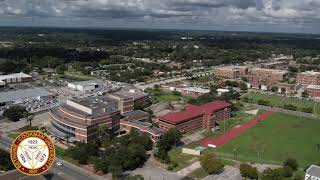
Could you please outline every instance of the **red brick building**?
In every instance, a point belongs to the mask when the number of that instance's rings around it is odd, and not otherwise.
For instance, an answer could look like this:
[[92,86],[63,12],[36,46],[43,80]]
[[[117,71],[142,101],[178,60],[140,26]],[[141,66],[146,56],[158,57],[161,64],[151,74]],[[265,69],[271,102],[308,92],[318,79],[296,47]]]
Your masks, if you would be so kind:
[[88,142],[95,140],[97,136],[98,128],[103,125],[113,132],[117,131],[120,127],[120,120],[121,116],[120,111],[117,107],[118,103],[112,99],[105,97],[90,97],[88,98],[69,100],[64,104],[59,107],[50,110],[51,123],[47,130],[57,137],[63,138],[67,137],[72,138],[76,141]]
[[225,66],[227,67],[222,67],[215,69],[214,74],[215,76],[223,78],[234,79],[239,78],[241,74],[240,73],[240,69],[242,74],[244,70],[239,68],[240,67],[234,66]]
[[181,133],[185,133],[192,132],[202,129],[207,129],[209,130],[219,125],[221,121],[230,118],[231,104],[224,101],[216,101],[199,106],[191,105],[187,105],[183,111],[171,113],[164,115],[159,118],[159,125],[160,129],[167,130],[171,128],[177,128]]
[[314,97],[319,98],[320,96],[320,85],[308,85],[306,89],[305,89],[308,94],[312,97]]
[[249,71],[248,75],[246,76],[249,83],[254,87],[259,87],[260,85],[264,85],[271,88],[273,86],[285,80],[288,72],[283,70],[268,69],[262,68],[251,68]]
[[303,85],[313,85],[320,84],[320,72],[308,71],[300,73],[297,76],[297,83]]

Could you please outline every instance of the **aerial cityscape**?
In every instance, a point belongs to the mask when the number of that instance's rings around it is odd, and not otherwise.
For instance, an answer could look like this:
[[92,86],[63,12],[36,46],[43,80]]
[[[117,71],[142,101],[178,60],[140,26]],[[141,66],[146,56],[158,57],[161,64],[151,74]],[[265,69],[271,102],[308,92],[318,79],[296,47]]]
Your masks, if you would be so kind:
[[316,0],[303,1],[265,0],[222,1],[218,0],[154,1],[61,0],[25,1],[19,0],[15,3],[4,0],[0,2],[0,180],[40,179],[53,180],[203,180],[320,180],[320,2]]

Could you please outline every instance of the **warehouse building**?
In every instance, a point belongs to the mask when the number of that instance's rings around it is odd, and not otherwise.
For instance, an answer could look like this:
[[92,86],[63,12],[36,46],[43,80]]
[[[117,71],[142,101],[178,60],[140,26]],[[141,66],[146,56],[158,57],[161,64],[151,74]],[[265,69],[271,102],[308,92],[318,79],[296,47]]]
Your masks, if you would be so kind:
[[33,81],[33,80],[32,76],[29,75],[22,72],[18,73],[17,73],[5,75],[1,75],[0,78],[0,86],[5,86],[3,85],[9,84],[20,83],[29,82]]
[[68,83],[68,87],[74,90],[80,91],[82,92],[86,92],[90,91],[97,90],[103,86],[103,81],[99,80],[92,80],[88,81],[84,81],[72,82]]

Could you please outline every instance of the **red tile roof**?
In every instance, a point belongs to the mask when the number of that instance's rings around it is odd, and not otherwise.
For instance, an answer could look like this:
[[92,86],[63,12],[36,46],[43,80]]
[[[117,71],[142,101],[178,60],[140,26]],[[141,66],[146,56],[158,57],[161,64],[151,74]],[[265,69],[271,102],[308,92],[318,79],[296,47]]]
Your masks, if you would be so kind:
[[191,104],[186,105],[185,110],[178,112],[176,112],[170,113],[160,117],[160,120],[177,124],[188,121],[189,119],[194,117],[199,116],[206,114],[209,115],[216,111],[221,110],[223,109],[231,106],[232,105],[224,101],[215,101],[200,106],[190,105]]

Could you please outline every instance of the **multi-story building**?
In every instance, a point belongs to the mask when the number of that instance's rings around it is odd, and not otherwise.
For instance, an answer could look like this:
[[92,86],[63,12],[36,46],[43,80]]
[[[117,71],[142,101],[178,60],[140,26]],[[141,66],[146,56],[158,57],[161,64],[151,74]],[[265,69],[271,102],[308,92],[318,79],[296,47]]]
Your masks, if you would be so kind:
[[161,89],[165,91],[173,92],[174,91],[180,92],[181,94],[185,96],[196,97],[206,94],[210,93],[210,89],[209,88],[205,88],[198,86],[190,86],[185,84],[174,82],[173,83],[169,83],[161,85]]
[[311,97],[319,98],[320,96],[320,85],[308,85],[305,90]]
[[1,75],[0,78],[0,84],[7,84],[22,83],[29,82],[33,81],[33,80],[32,76],[29,75],[22,72],[18,73],[17,73],[5,75]]
[[216,101],[199,106],[191,105],[187,105],[183,111],[170,113],[163,116],[159,117],[159,125],[160,129],[167,130],[171,128],[177,128],[181,133],[185,133],[192,132],[202,129],[206,129],[210,130],[214,128],[220,124],[220,122],[229,118],[230,118],[231,104],[224,101]]
[[132,107],[133,109],[134,105],[138,105],[142,107],[143,108],[147,107],[151,105],[151,100],[150,102],[149,94],[135,89],[134,89],[127,90],[123,90],[111,93],[110,94],[113,98],[126,99],[129,101],[132,101]]
[[57,136],[63,138],[68,137],[72,137],[77,141],[81,141],[86,142],[93,141],[97,136],[97,131],[102,125],[106,126],[109,130],[113,132],[117,131],[120,127],[120,119],[121,117],[120,110],[118,110],[118,104],[115,100],[110,98],[106,96],[100,96],[98,97],[91,97],[80,99],[67,100],[65,104],[61,105],[60,107],[54,108],[50,110],[51,121],[51,126],[49,126],[48,130]]
[[300,73],[297,76],[297,83],[303,85],[315,85],[320,84],[320,72],[308,71]]
[[239,78],[240,76],[240,68],[237,66],[225,66],[227,67],[222,67],[215,69],[214,74],[214,75],[218,77],[232,79]]
[[274,86],[278,88],[278,93],[287,94],[293,94],[297,92],[301,87],[301,85],[297,84],[280,83],[279,83]]
[[101,80],[90,80],[86,81],[72,82],[68,83],[68,87],[74,90],[80,91],[83,92],[87,92],[95,90],[97,90],[103,86],[103,81]]
[[164,131],[159,128],[155,127],[150,123],[146,121],[149,119],[149,114],[143,111],[136,110],[128,113],[123,114],[123,117],[120,122],[121,128],[123,130],[127,131],[131,131],[132,129],[136,129],[143,133],[147,134],[151,139],[153,142],[157,142],[160,138],[163,132]]
[[269,87],[275,86],[278,83],[282,82],[286,80],[286,76],[288,72],[284,70],[267,69],[261,68],[251,68],[251,70],[250,68],[247,76],[246,76],[249,83],[251,83],[252,86],[257,88],[258,87],[262,85]]
[[74,141],[90,142],[96,139],[98,135],[99,128],[102,127],[109,130],[109,132],[120,133],[124,131],[129,131],[132,129],[136,129],[146,134],[155,142],[159,140],[162,134],[162,130],[153,126],[146,121],[149,119],[149,114],[143,111],[137,110],[133,110],[133,98],[115,96],[111,95],[104,96],[97,96],[79,99],[67,100],[65,104],[59,105],[61,106],[50,110],[51,122],[50,126],[48,128],[49,132],[57,137],[62,138],[60,139],[70,138]]
[[108,94],[109,97],[116,100],[118,104],[118,108],[121,112],[122,113],[126,113],[130,112],[134,110],[134,100],[133,98],[117,92],[116,93]]

